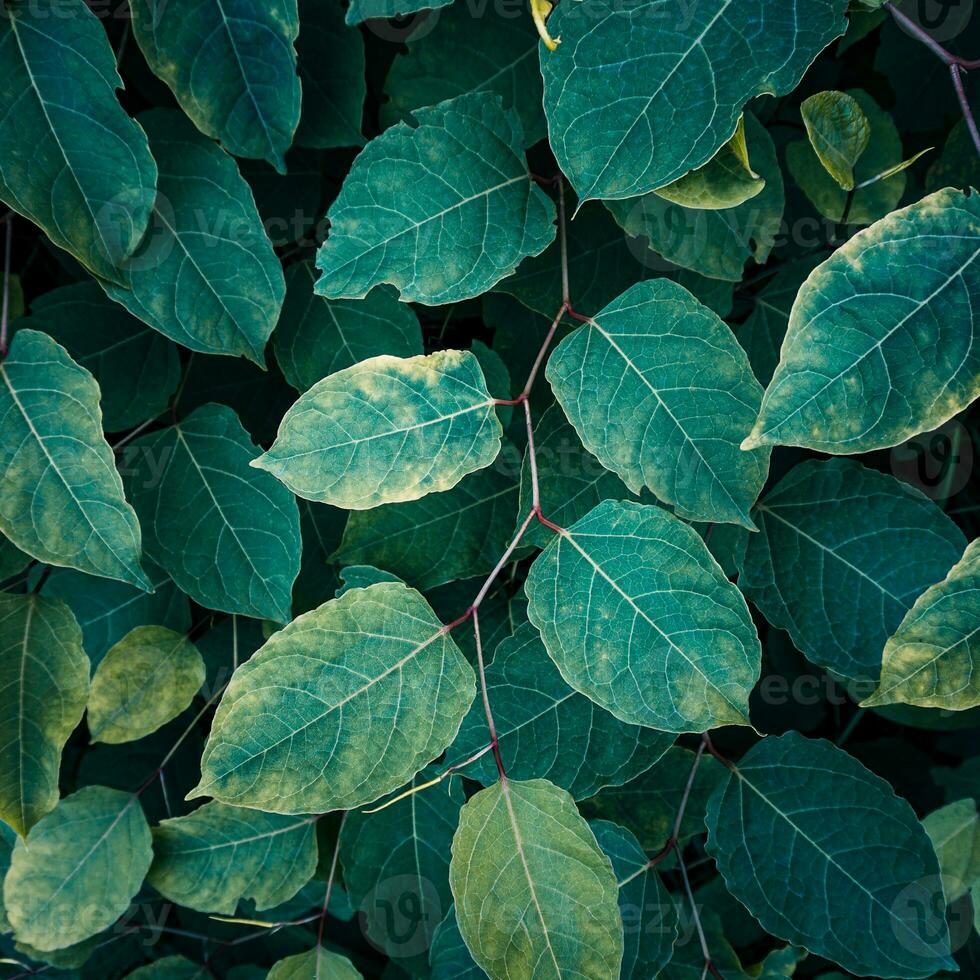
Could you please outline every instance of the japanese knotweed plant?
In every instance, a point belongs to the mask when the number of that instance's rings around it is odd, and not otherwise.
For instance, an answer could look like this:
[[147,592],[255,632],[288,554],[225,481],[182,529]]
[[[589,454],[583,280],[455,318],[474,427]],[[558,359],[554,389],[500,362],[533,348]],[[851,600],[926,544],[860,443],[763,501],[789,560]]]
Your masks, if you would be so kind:
[[969,4],[828,0],[566,0],[515,5],[464,0],[314,0],[7,0],[0,8],[0,200],[4,259],[0,374],[0,976],[106,980],[351,980],[358,977],[520,980],[755,980],[980,976],[980,567],[978,482],[972,479],[980,374],[980,137],[969,105],[980,57],[980,17]]

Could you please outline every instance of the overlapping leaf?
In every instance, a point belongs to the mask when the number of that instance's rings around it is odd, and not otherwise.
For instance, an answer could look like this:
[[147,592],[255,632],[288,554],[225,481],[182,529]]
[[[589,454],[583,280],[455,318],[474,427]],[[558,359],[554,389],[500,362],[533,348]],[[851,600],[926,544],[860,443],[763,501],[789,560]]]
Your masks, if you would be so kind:
[[67,250],[89,270],[109,280],[120,280],[116,266],[135,249],[147,227],[156,189],[157,170],[143,131],[120,107],[115,93],[122,85],[113,53],[101,24],[83,0],[12,0],[0,15],[0,199],[39,225],[56,245]]
[[328,212],[330,235],[318,253],[317,266],[323,272],[315,290],[330,298],[363,298],[379,282],[397,286],[402,300],[435,305],[463,300],[484,293],[516,268],[522,258],[540,253],[555,237],[553,203],[531,179],[523,155],[523,136],[515,110],[503,110],[498,95],[478,91],[413,112],[414,126],[400,122],[372,141],[355,160],[338,197]]
[[24,596],[0,594],[0,695],[5,706],[0,727],[0,817],[23,836],[36,822],[55,807],[59,797],[59,774],[62,748],[81,719],[89,691],[89,662],[81,645],[82,633],[67,607],[59,601],[31,595]]
[[802,462],[768,493],[753,513],[761,533],[751,536],[739,561],[739,586],[771,623],[787,630],[798,648],[813,662],[846,678],[866,683],[878,677],[884,645],[922,591],[945,576],[966,547],[963,535],[948,517],[921,493],[891,477],[865,468],[850,459]]
[[847,93],[836,91],[824,91],[810,97],[801,104],[801,113],[812,148],[827,171],[844,191],[851,191],[855,188],[854,167],[868,145],[871,135],[871,127],[859,103]]
[[655,0],[631,0],[626,4],[602,0],[587,0],[558,8],[549,20],[549,31],[563,40],[556,50],[541,59],[550,142],[560,165],[581,198],[623,199],[647,193],[706,163],[733,134],[743,108],[756,94],[784,94],[794,88],[815,56],[846,29],[844,0],[715,0],[688,8],[664,8]]
[[980,356],[976,310],[980,301],[980,197],[947,188],[891,215],[855,236],[809,276],[794,304],[780,362],[765,395],[759,418],[744,446],[799,445],[829,453],[855,453],[896,445],[911,435],[938,427],[976,398]]
[[936,970],[953,969],[938,866],[932,846],[909,804],[895,796],[891,787],[844,752],[823,740],[808,740],[793,731],[781,737],[767,737],[744,756],[711,801],[708,811],[708,847],[733,894],[761,921],[766,930],[830,959],[857,975],[912,978],[931,976]]
[[459,929],[474,959],[490,976],[547,977],[618,977],[623,954],[623,928],[617,904],[618,888],[609,859],[600,851],[593,833],[576,809],[572,797],[545,780],[515,781],[507,779],[480,791],[465,804],[453,842],[450,878]]
[[768,456],[738,449],[761,402],[762,390],[751,371],[747,357],[724,322],[673,281],[657,279],[635,285],[564,340],[548,361],[547,376],[560,403],[588,450],[619,475],[635,494],[647,486],[684,518],[706,521],[730,521],[752,528],[748,511],[761,489],[768,470]]
[[136,515],[124,498],[122,482],[102,430],[98,385],[88,371],[76,364],[62,347],[45,335],[32,330],[19,330],[13,338],[8,356],[0,364],[0,529],[20,549],[40,560],[129,583],[149,591],[149,582],[140,566],[141,534]]
[[174,426],[141,437],[134,444],[143,450],[136,469],[127,479],[134,503],[144,522],[148,555],[161,565],[184,591],[207,608],[284,622],[290,619],[290,591],[299,569],[300,528],[295,498],[275,480],[249,466],[259,455],[231,408],[214,404],[200,408]]
[[946,902],[951,905],[980,882],[980,818],[975,800],[971,798],[956,801],[929,814],[922,823],[933,845],[939,862]]
[[747,697],[759,674],[761,653],[758,637],[743,598],[722,572],[695,531],[658,507],[606,500],[552,542],[533,564],[526,583],[529,619],[541,632],[545,646],[567,683],[624,721],[665,731],[693,732],[728,724],[747,724]]
[[152,71],[168,84],[181,106],[202,132],[220,141],[231,154],[267,160],[281,172],[286,171],[283,155],[290,144],[300,118],[300,83],[297,75],[295,43],[300,28],[296,0],[265,4],[256,0],[135,0],[132,7],[133,33]]
[[360,806],[400,787],[451,743],[476,692],[473,671],[420,595],[401,584],[384,583],[351,591],[302,616],[277,633],[236,672],[219,705],[202,762],[202,781],[192,796],[212,796],[227,803],[281,813],[319,812]]
[[467,474],[490,464],[499,452],[501,431],[479,362],[470,351],[440,351],[430,355],[401,359],[389,356],[377,356],[321,380],[295,403],[284,418],[274,445],[253,464],[270,472],[301,497],[354,510],[416,499],[428,493],[451,489]]

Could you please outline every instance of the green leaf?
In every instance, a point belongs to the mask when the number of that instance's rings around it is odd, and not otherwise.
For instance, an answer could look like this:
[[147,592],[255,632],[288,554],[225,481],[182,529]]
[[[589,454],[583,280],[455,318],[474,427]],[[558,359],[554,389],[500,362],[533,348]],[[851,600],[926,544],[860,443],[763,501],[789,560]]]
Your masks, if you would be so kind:
[[409,305],[400,303],[393,291],[385,287],[375,289],[362,300],[328,300],[314,294],[315,271],[309,262],[301,262],[290,266],[286,274],[286,294],[281,316],[272,339],[276,360],[290,384],[302,393],[330,374],[381,354],[408,357],[423,353],[422,335],[417,316]]
[[354,510],[416,499],[428,493],[451,489],[467,474],[492,464],[500,449],[501,428],[478,361],[471,352],[450,350],[404,359],[380,355],[324,378],[303,395],[284,416],[275,444],[252,464],[273,474],[300,497]]
[[180,381],[180,362],[176,345],[111,302],[95,282],[86,282],[58,288],[32,300],[31,315],[16,325],[45,332],[64,347],[79,365],[92,373],[100,389],[104,429],[109,432],[118,432],[135,426],[164,412]]
[[156,189],[157,170],[142,129],[121,109],[115,91],[123,87],[108,40],[92,10],[80,0],[11,0],[0,13],[0,103],[0,199],[41,227],[53,243],[69,252],[92,273],[118,281],[117,264],[135,249],[146,229]]
[[929,814],[923,821],[923,826],[931,841],[939,862],[946,902],[951,905],[980,882],[980,821],[975,800],[971,798],[959,800]]
[[457,3],[438,15],[438,25],[433,24],[434,16],[421,20],[406,39],[407,53],[395,59],[384,83],[384,93],[389,99],[380,106],[383,125],[407,120],[418,108],[432,105],[460,94],[487,91],[500,95],[504,109],[514,108],[519,116],[526,146],[530,146],[546,136],[546,125],[542,108],[542,80],[538,65],[538,36],[531,17],[495,7],[479,8],[466,3]]
[[760,920],[766,931],[810,950],[861,976],[926,978],[941,969],[956,969],[951,958],[937,861],[929,840],[908,803],[894,795],[891,787],[841,750],[824,740],[809,740],[792,731],[780,737],[766,737],[744,756],[708,805],[708,848],[732,893]]
[[666,200],[657,193],[607,203],[618,224],[632,237],[645,239],[655,255],[647,255],[642,261],[653,269],[669,269],[673,264],[711,278],[740,282],[746,261],[751,259],[760,264],[766,261],[781,230],[785,203],[783,181],[772,137],[751,113],[746,113],[745,124],[748,153],[765,186],[757,195],[737,207],[719,210],[686,207]]
[[[621,825],[634,834],[643,849],[654,854],[663,848],[672,832],[678,810],[684,797],[694,761],[694,752],[674,745],[653,766],[623,786],[606,787],[595,797],[583,803],[582,808],[587,817],[598,817]],[[704,816],[708,799],[724,777],[723,767],[709,756],[702,756],[688,798],[679,838],[682,843],[705,831]]]
[[707,163],[654,191],[658,196],[687,208],[697,208],[711,210],[723,210],[736,207],[757,196],[765,188],[765,180],[752,169],[749,161],[744,129],[744,116],[741,116],[731,139],[723,145]]
[[[456,780],[449,780],[412,795],[375,813],[350,812],[345,819],[340,836],[340,858],[352,903],[361,911],[363,932],[368,940],[407,970],[425,969],[434,931],[452,899],[448,880],[451,844],[465,797]],[[410,782],[413,787],[435,775],[426,769]]]
[[5,908],[18,940],[45,951],[62,949],[96,934],[116,921],[126,910],[142,884],[152,858],[150,830],[136,796],[99,786],[88,786],[61,800],[57,807],[34,826],[26,839],[18,841],[13,851],[10,869],[3,883]]
[[145,569],[154,593],[148,593],[125,583],[93,577],[71,569],[52,568],[42,583],[40,591],[42,595],[63,600],[70,608],[82,631],[84,648],[94,667],[98,665],[110,647],[137,626],[156,625],[167,627],[179,633],[186,633],[191,627],[190,609],[187,598],[176,587],[171,579],[160,569],[148,562]]
[[286,0],[270,5],[252,0],[134,0],[131,10],[134,36],[152,71],[167,84],[186,113],[201,132],[218,140],[233,155],[267,160],[281,172],[285,172],[284,152],[290,145],[300,117],[300,82],[297,76],[295,43],[300,29],[296,0]]
[[351,513],[340,546],[334,556],[335,562],[345,565],[375,565],[388,571],[421,590],[426,590],[445,583],[490,572],[513,535],[517,513],[518,487],[512,476],[492,468],[467,477],[451,490],[426,496],[418,500]]
[[850,459],[802,462],[765,496],[753,513],[761,533],[751,536],[739,561],[739,587],[773,625],[788,630],[795,646],[814,663],[840,676],[866,684],[878,677],[884,645],[921,592],[947,573],[965,548],[965,538],[951,520],[920,492],[890,476],[865,468]]
[[931,192],[952,186],[965,190],[975,182],[976,152],[965,119],[960,119],[950,131],[939,159],[928,170],[925,183],[927,192]]
[[704,164],[732,137],[744,107],[755,95],[789,93],[818,53],[846,29],[845,0],[715,0],[667,15],[656,0],[632,0],[625,4],[602,0],[560,6],[549,19],[549,31],[563,42],[541,59],[550,140],[562,172],[567,174],[580,198],[623,199],[655,190]]
[[734,328],[736,338],[747,354],[754,373],[762,385],[768,385],[778,364],[781,345],[787,329],[794,300],[806,278],[819,262],[819,257],[810,256],[785,263],[775,273],[752,298],[753,307],[748,317]]
[[692,520],[734,522],[753,528],[748,511],[762,487],[768,471],[768,455],[743,453],[738,447],[761,403],[762,390],[752,373],[748,359],[726,324],[682,287],[664,278],[637,284],[562,341],[549,360],[546,373],[555,395],[586,446],[604,466],[616,472],[635,494],[646,485],[681,516]]
[[13,338],[8,356],[0,364],[0,529],[16,546],[41,561],[123,581],[147,590],[151,587],[140,565],[141,535],[136,515],[124,498],[122,482],[102,430],[98,385],[88,371],[76,364],[62,347],[45,335],[32,330],[19,330]]
[[885,646],[878,689],[861,704],[867,706],[900,703],[958,711],[977,706],[980,702],[980,541],[974,541],[968,546],[961,559],[952,567],[944,580],[928,588],[917,599]]
[[342,584],[338,589],[336,594],[337,598],[349,591],[380,583],[403,583],[399,577],[389,572],[367,565],[344,566],[340,571],[339,576]]
[[0,595],[0,692],[6,707],[0,729],[0,817],[23,836],[58,803],[58,781],[62,749],[83,715],[89,689],[89,663],[81,644],[82,634],[69,609],[62,602],[32,595]]
[[203,912],[234,915],[241,899],[252,899],[258,911],[274,907],[293,897],[312,878],[317,863],[316,818],[298,818],[227,805],[214,801],[185,816],[162,821],[153,831],[154,860],[147,881],[169,901]]
[[[546,778],[578,799],[591,796],[604,786],[624,784],[655,764],[675,740],[673,736],[623,723],[568,686],[547,654],[537,630],[525,622],[514,635],[501,641],[486,672],[487,687],[505,771],[514,779]],[[489,742],[482,702],[472,706],[445,760],[454,765],[472,756]],[[463,769],[466,776],[489,786],[497,777],[496,765],[488,754]]]
[[295,136],[295,144],[304,147],[326,148],[363,146],[365,142],[361,129],[366,91],[364,43],[360,33],[345,27],[343,10],[340,4],[310,0],[299,0],[300,31],[297,43],[298,69],[302,90],[302,112]]
[[[535,451],[542,511],[550,520],[562,527],[569,526],[584,516],[601,501],[609,499],[628,499],[632,496],[624,483],[583,447],[577,433],[558,405],[551,405],[534,425]],[[529,453],[525,453],[521,473],[519,514],[527,514],[531,509],[533,498]],[[521,543],[544,549],[550,542],[554,532],[535,520],[528,528]]]
[[766,392],[759,418],[743,446],[798,445],[829,453],[856,453],[897,445],[913,434],[937,428],[976,398],[980,353],[974,309],[980,298],[980,197],[947,188],[895,213],[857,234],[811,274],[796,298],[778,368]]
[[95,672],[88,701],[88,725],[93,741],[112,743],[134,741],[158,729],[187,708],[205,681],[205,666],[200,654],[186,636],[160,626],[140,626],[129,633],[109,650]]
[[758,638],[743,597],[724,575],[695,531],[658,507],[606,500],[555,539],[532,565],[526,584],[529,620],[541,631],[545,646],[567,683],[625,722],[672,732],[697,732],[727,724],[747,725],[748,694],[759,676],[761,651]]
[[623,926],[617,905],[618,889],[609,859],[600,850],[592,831],[579,814],[570,796],[545,780],[517,781],[506,779],[480,791],[465,803],[453,842],[450,878],[460,932],[476,962],[492,977],[504,976],[546,978],[618,976],[623,953]]
[[195,980],[206,975],[206,969],[179,955],[170,955],[162,958],[139,968],[126,975],[125,980]]
[[386,19],[404,17],[424,9],[435,9],[447,6],[453,0],[351,0],[346,16],[346,24],[351,25],[356,25],[370,19]]
[[672,957],[674,944],[679,937],[677,914],[674,902],[661,882],[657,871],[649,866],[648,857],[634,836],[626,829],[608,821],[599,820],[589,823],[600,847],[609,857],[618,883],[620,911],[624,929],[624,953],[620,976],[624,980],[658,977]]
[[19,549],[5,536],[0,535],[0,583],[21,574],[32,562],[31,557]]
[[870,141],[854,167],[855,188],[852,194],[843,188],[827,171],[809,142],[802,140],[790,143],[786,148],[786,163],[791,173],[817,211],[830,221],[847,223],[853,225],[868,224],[885,216],[898,205],[906,186],[906,176],[896,176],[904,169],[902,140],[889,113],[883,110],[868,93],[860,89],[854,89],[842,95],[855,101],[870,125]]
[[267,980],[362,980],[362,975],[347,958],[318,945],[315,949],[288,957],[276,963],[268,973]]
[[460,933],[455,913],[455,907],[451,906],[445,917],[433,933],[429,959],[431,970],[431,980],[484,980],[486,973],[476,965]]
[[231,408],[214,404],[199,408],[176,425],[139,438],[134,444],[142,449],[142,458],[127,482],[146,531],[146,553],[166,570],[182,590],[206,608],[282,622],[290,620],[291,587],[299,571],[300,530],[298,509],[294,497],[273,479],[249,466],[260,455]]
[[[122,265],[125,286],[103,283],[109,296],[162,334],[197,352],[244,356],[263,367],[264,347],[276,324],[284,294],[283,272],[262,227],[251,191],[231,159],[174,110],[156,109],[139,116],[161,168],[159,191],[149,231],[132,257]],[[176,15],[168,10],[168,21]]]
[[869,143],[871,136],[871,126],[859,103],[847,93],[832,90],[818,93],[804,100],[800,110],[811,146],[825,169],[843,190],[850,191],[855,187],[854,167]]
[[421,596],[403,585],[390,583],[353,590],[302,616],[277,633],[236,672],[219,705],[202,762],[202,782],[190,796],[209,795],[228,803],[282,813],[318,812],[358,807],[398,788],[449,745],[475,695],[474,673]]
[[520,123],[515,110],[503,110],[498,96],[486,91],[461,96],[413,113],[414,126],[400,122],[375,139],[357,156],[329,213],[330,235],[318,252],[317,266],[323,272],[315,291],[330,298],[362,298],[379,282],[398,287],[402,300],[435,305],[456,302],[482,294],[514,270],[523,257],[540,253],[555,238],[554,205],[528,175]]

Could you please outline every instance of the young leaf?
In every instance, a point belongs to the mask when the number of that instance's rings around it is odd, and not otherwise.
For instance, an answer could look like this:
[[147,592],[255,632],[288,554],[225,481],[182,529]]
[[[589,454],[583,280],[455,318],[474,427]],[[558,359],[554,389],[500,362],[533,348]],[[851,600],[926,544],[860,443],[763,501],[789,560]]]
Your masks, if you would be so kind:
[[413,113],[414,125],[399,123],[375,139],[358,155],[328,216],[331,233],[317,255],[317,267],[323,271],[315,291],[330,298],[362,298],[378,283],[389,283],[399,288],[401,300],[436,305],[461,301],[487,291],[516,268],[522,258],[540,253],[555,237],[553,203],[531,179],[523,155],[523,134],[515,111],[502,109],[499,97],[486,91],[461,96]]
[[137,468],[126,480],[145,527],[147,554],[165,569],[183,591],[207,608],[283,622],[290,620],[291,587],[299,571],[300,534],[298,509],[294,497],[276,481],[249,466],[259,454],[232,409],[214,404],[201,407],[175,425],[139,438],[134,444],[142,451]]
[[364,45],[361,33],[345,28],[343,10],[340,4],[323,3],[318,0],[299,0],[300,31],[296,46],[298,54],[298,69],[302,90],[302,111],[295,139],[296,146],[322,148],[363,146],[365,142],[361,129],[366,91]]
[[88,725],[93,741],[112,743],[133,741],[153,732],[187,708],[205,681],[205,667],[200,654],[184,635],[159,626],[140,626],[125,636],[109,650],[95,672],[88,701]]
[[84,282],[52,290],[32,300],[31,315],[16,325],[46,333],[64,347],[79,365],[92,373],[100,389],[104,428],[108,432],[120,432],[164,413],[180,381],[180,362],[177,346],[157,331],[145,325],[110,300],[95,282]]
[[951,958],[938,865],[931,843],[907,802],[895,796],[891,787],[841,750],[824,740],[809,740],[792,731],[780,737],[766,737],[744,756],[708,805],[708,848],[732,893],[760,920],[766,930],[863,976],[923,978],[943,969],[957,969]]
[[734,522],[753,528],[748,512],[762,487],[768,471],[768,456],[743,452],[738,448],[761,403],[762,389],[754,377],[745,354],[724,322],[676,283],[664,278],[637,284],[562,341],[548,362],[547,375],[557,398],[587,448],[606,467],[615,471],[635,494],[646,485],[681,516],[692,520]]
[[375,565],[388,571],[421,590],[427,590],[445,583],[490,572],[513,535],[517,516],[518,487],[512,476],[493,468],[467,477],[452,489],[416,500],[350,513],[341,545],[333,557],[337,563],[345,565]]
[[98,385],[90,373],[72,360],[65,350],[49,337],[33,330],[19,330],[14,336],[8,355],[0,365],[0,531],[21,549],[39,560],[122,581],[150,591],[150,583],[140,566],[141,534],[136,514],[124,498],[122,482],[102,430]]
[[625,722],[669,732],[697,732],[727,724],[747,725],[748,695],[759,675],[761,651],[758,636],[742,596],[724,575],[695,531],[662,509],[628,502],[604,501],[571,528],[562,531],[532,565],[525,587],[529,599],[528,614],[567,683]]
[[923,821],[923,825],[933,845],[939,862],[946,902],[952,904],[980,882],[980,820],[975,799],[959,800],[929,814]]
[[567,174],[580,198],[623,199],[653,191],[706,163],[733,134],[744,106],[756,95],[791,92],[818,53],[846,29],[845,0],[776,0],[716,0],[666,15],[654,0],[633,0],[624,6],[607,0],[587,0],[558,7],[548,22],[551,34],[563,38],[557,50],[541,58],[550,141],[563,173]]
[[751,536],[739,561],[739,587],[773,625],[788,630],[796,647],[812,661],[840,676],[867,684],[879,674],[883,647],[919,594],[946,574],[966,547],[963,535],[935,504],[906,484],[848,459],[802,462],[765,496],[753,513],[761,533]]
[[266,980],[330,980],[363,980],[362,975],[352,964],[349,959],[318,944],[316,948],[303,953],[290,956],[276,963],[267,974]]
[[[486,674],[488,694],[491,701],[501,756],[508,776],[515,779],[546,778],[579,800],[593,795],[605,786],[625,784],[655,764],[674,742],[674,736],[623,723],[566,684],[545,650],[538,632],[527,622],[498,645]],[[457,764],[477,753],[488,741],[483,704],[475,704],[464,720],[456,740],[447,753],[446,763]],[[465,767],[465,775],[488,786],[497,778],[497,769],[489,754]]]
[[474,795],[462,809],[460,823],[453,840],[450,879],[460,931],[475,961],[492,977],[618,977],[623,954],[623,927],[617,904],[618,889],[609,859],[600,851],[594,835],[567,794],[542,778],[524,782],[504,779]]
[[285,291],[282,270],[262,227],[250,189],[241,177],[233,160],[197,131],[183,116],[172,110],[156,109],[140,116],[162,171],[150,229],[133,256],[123,264],[124,286],[102,283],[110,297],[155,329],[192,350],[214,354],[243,355],[263,367],[265,345],[276,324]]
[[682,845],[692,837],[705,832],[704,817],[708,799],[725,776],[722,766],[709,756],[702,757],[689,792],[686,787],[693,768],[694,752],[674,745],[650,768],[623,786],[606,787],[598,795],[582,804],[582,810],[588,818],[597,817],[621,825],[635,835],[642,849],[655,853],[662,849],[671,835],[682,799],[687,795],[687,802],[678,838]]
[[422,335],[417,316],[409,305],[400,303],[393,291],[386,287],[376,288],[362,300],[327,300],[314,294],[315,271],[310,263],[300,262],[289,267],[286,274],[286,295],[280,319],[272,338],[276,359],[289,383],[302,393],[326,376],[375,356],[387,354],[399,357],[409,357],[423,353]]
[[[451,844],[465,797],[456,780],[446,780],[435,786],[414,794],[376,813],[350,812],[345,819],[340,836],[340,858],[352,903],[362,912],[365,936],[406,970],[426,967],[432,936],[446,908],[452,901],[448,877]],[[426,769],[411,784],[416,785],[434,774]],[[399,925],[404,921],[404,928],[392,928],[392,910]]]
[[421,20],[405,41],[407,53],[395,59],[384,83],[384,92],[388,100],[381,105],[382,122],[386,125],[405,120],[420,107],[430,106],[463,93],[489,91],[499,95],[505,109],[514,108],[520,118],[525,144],[530,147],[546,135],[546,125],[542,108],[542,81],[538,63],[538,36],[531,18],[508,10],[457,3],[438,15],[438,24],[435,28],[429,19]]
[[368,509],[382,504],[414,500],[428,493],[451,489],[467,474],[490,465],[499,453],[501,431],[479,362],[471,352],[449,350],[405,359],[380,355],[324,378],[300,398],[284,416],[274,445],[252,464],[271,473],[301,497],[354,510]]
[[298,618],[277,633],[236,672],[218,707],[202,762],[202,782],[190,796],[212,796],[227,803],[281,813],[319,812],[358,807],[398,788],[449,745],[476,693],[473,671],[421,596],[401,584],[379,584],[349,592]]
[[746,143],[743,115],[739,120],[734,134],[707,163],[654,191],[658,196],[687,208],[697,208],[709,210],[722,210],[735,208],[758,195],[765,188],[765,179],[755,172],[750,165]]
[[241,899],[251,899],[259,911],[272,908],[292,898],[312,877],[317,863],[316,818],[283,816],[212,801],[186,816],[165,820],[153,830],[154,858],[147,881],[168,900],[200,912],[234,915]]
[[608,821],[601,820],[589,822],[600,848],[609,856],[618,883],[619,906],[624,928],[624,954],[620,977],[626,980],[659,977],[672,956],[674,944],[679,935],[676,907],[673,900],[661,882],[657,871],[649,866],[648,857],[634,836],[626,829]]
[[738,282],[742,279],[744,266],[750,258],[761,264],[767,260],[781,228],[785,203],[783,181],[772,136],[750,112],[745,114],[745,125],[748,153],[754,167],[766,184],[758,194],[736,207],[714,211],[682,206],[652,192],[637,198],[608,202],[607,206],[620,226],[632,237],[645,239],[657,256],[646,257],[643,262],[655,269],[669,268],[671,263],[706,277]]
[[853,191],[855,184],[854,167],[868,145],[871,135],[870,124],[859,103],[850,95],[837,91],[823,91],[807,98],[801,105],[801,113],[811,145],[824,168],[844,191]]
[[54,808],[59,798],[58,781],[62,749],[83,715],[89,689],[89,662],[81,645],[82,634],[68,607],[61,602],[32,595],[0,595],[0,689],[5,707],[0,733],[0,818],[24,836],[43,816]]
[[3,884],[5,909],[18,939],[42,951],[59,950],[86,939],[108,927],[124,913],[141,886],[152,859],[151,834],[137,796],[100,786],[87,786],[66,797],[33,827],[26,839],[18,841],[11,858],[11,865]]
[[798,445],[829,453],[856,453],[897,445],[911,435],[938,427],[975,399],[980,354],[974,310],[980,300],[980,197],[947,188],[895,213],[856,235],[810,275],[795,302],[778,368],[766,392],[756,425],[742,446],[747,449],[765,445]]
[[930,587],[918,597],[895,632],[886,642],[882,658],[881,676],[877,690],[861,704],[865,706],[900,703],[951,710],[964,710],[980,704],[980,541],[974,541],[968,546],[961,559],[952,567],[944,580]]
[[68,251],[92,273],[118,282],[117,264],[133,252],[147,228],[156,188],[157,170],[142,129],[127,116],[117,101],[116,90],[123,87],[112,52],[101,24],[83,0],[11,0],[0,14],[0,199],[41,227],[53,243]]
[[279,172],[285,172],[284,152],[290,145],[300,117],[300,84],[296,71],[296,53],[294,45],[300,29],[296,0],[286,0],[270,5],[253,0],[134,0],[131,10],[134,36],[152,71],[168,85],[184,110],[201,132],[220,141],[234,155],[268,160]]

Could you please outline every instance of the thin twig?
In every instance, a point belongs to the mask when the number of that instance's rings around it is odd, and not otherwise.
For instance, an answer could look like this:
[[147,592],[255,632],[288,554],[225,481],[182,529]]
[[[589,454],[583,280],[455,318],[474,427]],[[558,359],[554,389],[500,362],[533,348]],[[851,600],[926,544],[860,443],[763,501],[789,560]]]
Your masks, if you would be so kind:
[[478,610],[474,608],[473,617],[473,623],[477,657],[479,679],[483,704],[495,760],[501,780],[506,780],[506,775],[499,749],[499,743],[488,694],[486,679]]
[[949,66],[952,83],[969,133],[976,149],[980,154],[980,133],[969,102],[963,83],[963,76],[966,70],[960,64],[953,64]]
[[680,871],[686,895],[691,908],[693,920],[701,947],[705,965],[702,976],[707,976],[708,973],[723,980],[722,976],[713,963],[712,957],[700,919],[699,914],[682,854],[678,850],[678,867]]

